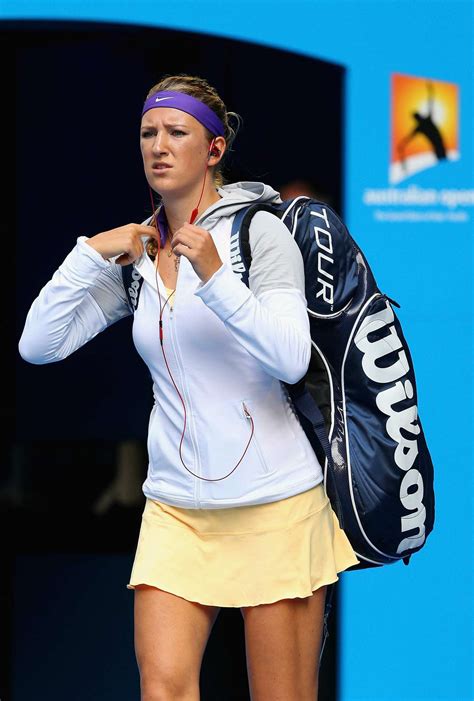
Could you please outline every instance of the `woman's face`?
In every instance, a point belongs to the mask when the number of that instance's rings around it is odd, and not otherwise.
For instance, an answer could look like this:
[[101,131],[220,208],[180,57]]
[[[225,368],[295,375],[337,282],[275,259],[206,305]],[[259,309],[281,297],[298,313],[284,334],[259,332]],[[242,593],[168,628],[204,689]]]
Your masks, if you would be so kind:
[[204,126],[192,116],[178,109],[161,107],[149,110],[142,117],[140,136],[140,143],[146,178],[151,188],[163,196],[168,193],[185,194],[202,185],[205,169],[208,162],[207,156],[209,147]]

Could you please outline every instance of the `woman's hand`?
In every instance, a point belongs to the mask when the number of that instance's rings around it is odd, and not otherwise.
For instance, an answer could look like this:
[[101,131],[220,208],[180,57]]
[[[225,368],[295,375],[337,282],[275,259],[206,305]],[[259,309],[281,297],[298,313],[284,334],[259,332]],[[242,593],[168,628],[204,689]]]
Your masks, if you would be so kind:
[[173,251],[177,256],[184,255],[191,263],[196,273],[205,284],[222,265],[222,261],[220,258],[212,238],[208,231],[200,227],[185,222],[181,228],[176,231],[171,241],[171,246]]
[[122,266],[132,263],[142,255],[144,250],[144,245],[140,236],[145,236],[158,238],[156,228],[152,226],[131,223],[126,225],[104,232],[98,234],[86,240],[86,243],[100,253],[105,260],[115,256],[119,255],[115,262]]

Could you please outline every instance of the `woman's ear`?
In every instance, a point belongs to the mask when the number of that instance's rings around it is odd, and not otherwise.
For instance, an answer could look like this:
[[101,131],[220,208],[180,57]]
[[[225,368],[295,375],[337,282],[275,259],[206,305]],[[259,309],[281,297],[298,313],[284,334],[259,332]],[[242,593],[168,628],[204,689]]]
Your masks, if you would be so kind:
[[[226,142],[224,137],[219,136],[214,139],[214,145],[211,152],[211,156],[219,158],[219,162],[223,156],[225,152],[226,148]],[[216,165],[217,163],[212,164]]]

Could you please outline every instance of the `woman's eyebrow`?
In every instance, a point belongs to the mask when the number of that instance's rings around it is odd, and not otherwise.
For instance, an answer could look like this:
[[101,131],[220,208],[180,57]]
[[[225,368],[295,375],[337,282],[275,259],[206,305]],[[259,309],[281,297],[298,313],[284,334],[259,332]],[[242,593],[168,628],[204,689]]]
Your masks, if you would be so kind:
[[[188,126],[182,123],[164,123],[165,128],[166,127],[175,127],[179,126],[180,127],[189,128]],[[146,124],[142,124],[141,129],[146,128],[150,129],[151,128],[155,128],[155,125],[149,124],[151,125]]]

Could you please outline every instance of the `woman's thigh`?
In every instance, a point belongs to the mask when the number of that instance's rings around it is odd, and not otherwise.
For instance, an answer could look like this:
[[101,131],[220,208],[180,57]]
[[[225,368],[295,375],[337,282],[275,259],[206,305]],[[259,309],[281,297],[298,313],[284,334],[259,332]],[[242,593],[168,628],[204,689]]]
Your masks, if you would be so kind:
[[325,601],[327,585],[313,591],[312,597],[285,599],[273,603],[241,608],[244,621],[247,664],[249,683],[252,701],[315,701],[317,697],[319,662],[323,628]]
[[199,699],[199,679],[201,664],[207,641],[220,609],[190,601],[154,587],[139,585],[135,590],[134,616],[135,636],[135,649],[140,675],[142,700],[146,701],[156,699]]

